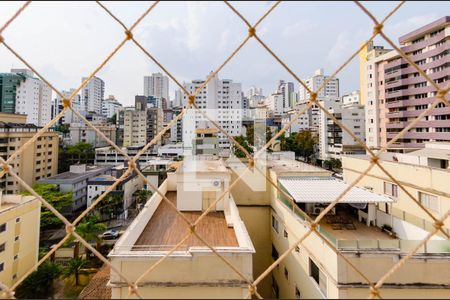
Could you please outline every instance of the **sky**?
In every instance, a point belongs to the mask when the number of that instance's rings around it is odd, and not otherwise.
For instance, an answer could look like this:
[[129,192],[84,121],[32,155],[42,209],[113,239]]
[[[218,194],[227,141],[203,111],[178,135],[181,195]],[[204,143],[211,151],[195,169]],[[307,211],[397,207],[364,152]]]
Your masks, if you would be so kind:
[[[81,82],[81,78],[91,73],[124,38],[123,28],[105,12],[99,5],[93,2],[33,2],[3,33],[6,42],[22,56],[59,90],[66,90],[77,87]],[[247,36],[247,27],[224,3],[219,2],[160,2],[134,30],[134,37],[181,82],[204,78],[230,55]],[[360,44],[372,35],[373,22],[352,2],[291,2],[281,3],[257,28],[257,35],[302,79],[312,75],[318,68],[323,68],[326,74],[330,74],[357,50]],[[129,41],[97,75],[105,81],[105,96],[114,95],[123,105],[133,105],[135,95],[143,94],[143,76],[162,71],[135,45]],[[293,81],[298,91],[298,83],[256,40],[251,39],[220,73],[218,77],[241,82],[244,93],[250,86],[261,87],[266,96],[274,91],[278,80]],[[400,36],[450,13],[450,3],[446,1],[408,1],[385,23],[384,32],[397,43]],[[129,27],[153,2],[103,2],[107,7]],[[231,2],[252,25],[271,7],[272,1],[253,2]],[[359,72],[357,58],[339,74],[341,96],[359,88]],[[399,1],[363,2],[361,2],[380,20],[397,5]],[[25,66],[0,44],[0,72],[9,72],[12,67],[20,68]],[[10,18],[22,3],[18,2],[0,2],[0,27]],[[170,94],[172,98],[177,85],[170,80]],[[376,38],[374,44],[388,46],[381,38]]]

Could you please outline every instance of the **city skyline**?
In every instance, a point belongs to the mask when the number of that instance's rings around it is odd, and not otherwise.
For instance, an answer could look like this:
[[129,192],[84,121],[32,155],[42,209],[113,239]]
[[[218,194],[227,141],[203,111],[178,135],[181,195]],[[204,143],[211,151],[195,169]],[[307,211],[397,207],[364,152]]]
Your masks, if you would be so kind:
[[[121,28],[109,20],[104,11],[88,3],[83,5],[68,3],[63,6],[47,6],[53,4],[39,3],[25,13],[23,18],[19,18],[4,33],[5,39],[14,47],[47,79],[60,90],[78,87],[80,78],[91,72],[122,39]],[[221,3],[162,3],[155,7],[156,13],[151,13],[136,29],[134,35],[150,53],[155,55],[181,83],[203,78],[212,70],[218,67],[231,53],[245,37],[246,31],[245,24],[227,12],[222,16],[215,19],[216,13],[206,13],[222,10]],[[370,36],[373,23],[352,3],[313,4],[305,2],[300,4],[292,3],[282,3],[272,16],[261,23],[257,33],[302,79],[311,76],[317,68],[324,68],[326,74],[330,74],[359,47],[359,43]],[[142,93],[142,78],[161,71],[135,45],[124,46],[110,62],[97,76],[105,80],[105,95],[114,95],[125,106],[133,104],[134,96]],[[270,57],[268,53],[252,40],[240,52],[220,73],[221,78],[242,82],[244,92],[251,86],[261,87],[266,96],[276,90],[276,82],[281,79],[294,82],[294,88],[298,91],[298,83]],[[384,30],[398,45],[398,37],[442,16],[442,3],[413,3],[407,3],[387,22]],[[108,7],[129,25],[148,7],[145,3],[108,3]],[[342,95],[359,88],[358,71],[358,62],[355,58],[350,65],[339,74]],[[236,2],[236,7],[253,22],[268,9],[270,2],[252,4]],[[12,67],[19,68],[24,66],[4,48],[0,48],[0,53],[5,59],[0,60],[0,68],[6,72]],[[364,4],[381,19],[396,3],[382,4],[376,2]],[[0,18],[7,18],[17,7],[18,3],[1,3]],[[29,27],[30,23],[37,22],[41,11],[50,9],[55,12],[55,18],[50,20],[39,20],[39,26]],[[174,92],[177,87],[173,81],[169,79],[170,99],[174,99]],[[29,48],[23,47],[37,38],[44,40],[35,47]],[[84,30],[77,31],[72,18],[76,18]],[[328,11],[319,8],[323,5],[334,6]],[[353,22],[363,24],[355,32]],[[327,32],[322,39],[317,39],[318,33]],[[167,34],[175,37],[169,41],[165,41]],[[292,47],[294,41],[298,41],[300,48]],[[77,17],[80,12],[84,13],[83,21]],[[375,44],[387,44],[375,38]],[[40,64],[44,57],[49,57],[44,64]],[[309,17],[297,18],[298,13]],[[186,10],[187,18],[180,17]],[[296,57],[308,57],[308,59],[296,59]],[[312,41],[318,47],[311,47]],[[94,23],[98,19],[105,22]],[[55,21],[61,26],[55,27]]]

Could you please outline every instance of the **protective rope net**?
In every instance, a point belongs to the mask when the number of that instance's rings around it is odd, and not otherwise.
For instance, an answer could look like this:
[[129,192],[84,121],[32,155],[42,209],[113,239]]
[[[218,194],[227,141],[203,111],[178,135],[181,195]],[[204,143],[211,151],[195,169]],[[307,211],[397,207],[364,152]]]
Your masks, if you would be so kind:
[[[399,10],[405,2],[401,2],[387,15],[380,21],[358,1],[353,3],[373,21],[373,34],[316,90],[311,90],[289,67],[258,35],[257,28],[282,2],[276,1],[261,18],[253,25],[228,1],[224,1],[224,9],[230,9],[243,23],[248,32],[246,37],[241,43],[207,79],[191,94],[186,89],[157,58],[152,55],[133,35],[134,29],[153,12],[159,2],[154,2],[129,28],[101,2],[97,1],[99,8],[112,17],[124,30],[123,38],[104,60],[100,63],[70,96],[66,97],[7,42],[2,34],[25,10],[30,8],[31,0],[23,4],[11,18],[6,21],[0,30],[0,43],[32,71],[60,97],[63,107],[62,111],[43,127],[30,139],[5,160],[0,156],[1,169],[0,178],[7,173],[19,182],[23,188],[34,196],[48,209],[65,224],[66,236],[44,256],[25,274],[11,286],[0,283],[4,298],[14,298],[14,291],[36,268],[44,262],[72,237],[78,240],[123,280],[129,286],[129,297],[133,294],[140,298],[139,287],[143,279],[181,246],[190,236],[195,236],[219,258],[248,284],[247,298],[253,297],[262,298],[257,289],[258,284],[295,249],[301,244],[311,234],[316,235],[338,255],[368,283],[368,298],[381,298],[380,287],[440,230],[449,239],[449,234],[443,229],[444,221],[450,216],[450,211],[443,213],[438,219],[392,175],[380,164],[380,155],[428,114],[440,103],[450,106],[446,99],[450,86],[441,87],[432,79],[384,33],[383,28],[386,21]],[[244,176],[247,172],[255,169],[265,176],[268,182],[292,204],[292,209],[301,211],[290,195],[285,192],[266,174],[257,168],[255,164],[262,154],[297,120],[314,104],[364,148],[371,159],[368,168],[363,172],[333,201],[314,219],[308,218],[304,221],[310,229],[304,234],[296,237],[294,230],[287,229],[294,234],[297,240],[254,280],[245,276],[201,236],[196,231],[196,225],[215,207],[216,203],[223,199]],[[348,128],[344,125],[318,101],[317,95],[378,35],[382,38],[425,79],[436,91],[436,100],[376,153]],[[374,166],[378,166],[401,190],[433,220],[433,228],[424,239],[398,261],[382,276],[374,283],[347,259],[332,243],[317,230],[320,221]],[[133,157],[129,157],[122,149],[107,137],[71,105],[73,99],[127,42],[134,44],[149,58],[182,90],[188,100],[182,111]],[[250,39],[254,39],[291,75],[302,85],[309,94],[309,100],[306,106],[300,111],[260,149],[252,155],[230,135],[196,105],[196,96],[205,88],[208,83],[245,45]],[[128,161],[128,170],[72,222],[68,220],[16,174],[10,164],[26,149],[53,126],[69,109]],[[233,145],[243,151],[248,161],[248,166],[229,186],[200,216],[194,223],[188,220],[166,196],[146,178],[138,168],[136,163],[141,155],[161,139],[170,128],[183,118],[188,110],[194,110],[210,120],[230,141]],[[165,201],[186,223],[187,232],[186,236],[133,282],[128,279],[101,254],[75,231],[77,225],[123,180],[133,171]],[[308,253],[314,253],[310,249],[306,249]]]

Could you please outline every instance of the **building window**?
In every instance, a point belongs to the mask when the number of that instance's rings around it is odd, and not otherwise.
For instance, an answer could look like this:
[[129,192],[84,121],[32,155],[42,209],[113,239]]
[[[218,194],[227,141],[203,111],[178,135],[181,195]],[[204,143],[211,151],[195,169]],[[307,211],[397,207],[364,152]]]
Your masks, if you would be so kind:
[[1,273],[4,269],[4,263],[2,263],[4,262],[0,263],[0,271]]
[[0,233],[4,232],[5,230],[6,232],[6,223],[4,223],[0,225]]
[[283,234],[285,238],[288,238],[288,233],[285,229]]
[[272,245],[272,254],[271,254],[274,261],[275,261],[279,258],[279,254],[277,250],[273,244]]
[[285,266],[284,269],[284,275],[287,281],[288,279],[289,281],[289,272]]
[[14,258],[14,260],[17,260],[18,259],[18,255],[15,255]]
[[279,223],[277,219],[276,220],[275,216],[272,215],[272,226],[274,230],[278,233],[279,233]]
[[300,247],[298,246],[295,247],[295,252],[300,252]]
[[327,280],[326,276],[319,268],[310,258],[309,260],[310,266],[309,270],[310,274],[309,274],[313,279],[319,286],[319,288],[326,297],[327,293]]
[[392,197],[397,198],[398,196],[398,186],[395,184],[390,183],[388,182],[384,182],[384,194],[385,194]]
[[436,196],[421,192],[419,192],[419,200],[421,204],[428,208],[437,213],[439,213],[439,201],[437,196]]
[[295,297],[296,299],[300,299],[301,298],[301,294],[299,289],[296,285],[295,287]]
[[21,219],[20,218],[19,216],[17,219],[16,217],[16,223],[19,223]]
[[272,276],[272,288],[275,298],[279,299],[279,288],[277,283],[273,275]]
[[2,243],[0,246],[0,253],[5,251],[6,247],[6,243]]
[[18,241],[19,240],[19,236],[15,236],[15,241]]

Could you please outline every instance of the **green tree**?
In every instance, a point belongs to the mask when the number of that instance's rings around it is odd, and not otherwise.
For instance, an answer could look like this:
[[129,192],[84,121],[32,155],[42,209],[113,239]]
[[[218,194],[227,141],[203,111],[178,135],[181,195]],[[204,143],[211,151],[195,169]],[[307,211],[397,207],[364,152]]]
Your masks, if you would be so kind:
[[135,192],[136,202],[136,208],[139,204],[143,203],[147,203],[146,202],[152,194],[152,192],[144,189],[143,189]]
[[86,266],[87,262],[87,261],[80,258],[75,258],[71,260],[70,260],[68,264],[64,269],[62,273],[63,277],[65,278],[69,278],[73,276],[74,276],[75,280],[75,286],[79,286],[79,274],[81,269]]
[[317,140],[316,136],[313,135],[311,131],[301,131],[295,135],[295,144],[297,145],[298,149],[298,155],[303,157],[306,162],[310,162],[310,157],[314,154],[314,150],[316,143],[317,145]]
[[54,280],[61,274],[60,266],[52,262],[44,262],[37,270],[29,275],[17,288],[15,292],[15,297],[19,299],[41,299],[52,298],[54,290],[53,285]]
[[[248,142],[242,135],[240,136],[235,137],[236,142],[240,144],[242,146],[251,154],[253,153],[253,151],[251,147],[250,147]],[[235,144],[233,147],[233,151],[236,157],[241,158],[245,158],[246,156],[244,152],[238,147]]]
[[112,124],[116,124],[117,118],[117,114],[115,114],[110,118],[108,118],[107,122]]
[[85,240],[89,242],[95,241],[96,243],[96,249],[99,250],[101,246],[102,240],[99,236],[100,233],[106,230],[106,225],[102,223],[97,223],[93,220],[89,220],[79,224],[76,228],[76,232]]
[[[62,213],[66,212],[68,208],[70,208],[72,204],[72,192],[60,192],[58,186],[54,184],[34,184],[32,187],[34,191],[38,194],[57,210]],[[42,204],[41,213],[41,217],[40,224],[41,230],[45,230],[51,228],[55,228],[63,222]],[[31,193],[27,192],[23,192],[22,195],[31,195]]]
[[92,145],[88,143],[81,142],[74,145],[61,145],[59,152],[59,165],[58,172],[60,173],[64,172],[69,171],[70,165],[75,164],[93,164],[95,159],[95,149]]

